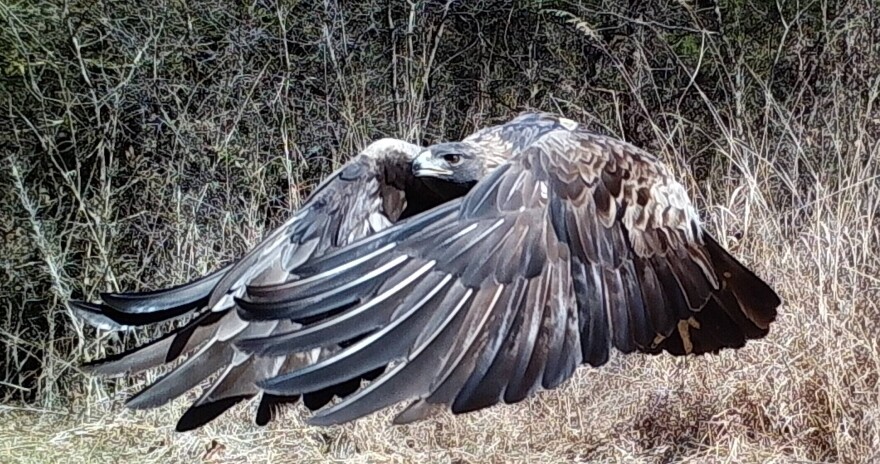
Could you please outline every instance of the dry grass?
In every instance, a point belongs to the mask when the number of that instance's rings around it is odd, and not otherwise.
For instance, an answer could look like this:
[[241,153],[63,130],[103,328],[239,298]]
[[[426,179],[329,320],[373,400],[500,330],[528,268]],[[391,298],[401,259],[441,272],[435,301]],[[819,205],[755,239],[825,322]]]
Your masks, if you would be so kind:
[[[877,462],[880,458],[880,142],[880,12],[872,2],[722,2],[718,9],[656,0],[629,11],[610,1],[597,7],[562,1],[494,2],[425,5],[321,2],[240,4],[206,0],[190,5],[156,2],[0,4],[2,80],[0,199],[0,334],[6,346],[0,376],[0,462],[755,462]],[[120,336],[94,332],[71,319],[63,301],[103,291],[156,288],[185,281],[241,254],[301,201],[315,182],[372,138],[394,135],[423,143],[454,139],[528,107],[560,112],[661,154],[686,182],[710,229],[777,289],[785,303],[770,336],[741,350],[707,358],[617,357],[601,369],[582,368],[570,383],[524,403],[402,427],[389,426],[392,410],[347,426],[320,429],[303,426],[300,406],[263,430],[250,424],[252,404],[241,405],[200,431],[176,435],[172,426],[191,398],[148,413],[123,410],[120,402],[157,373],[117,382],[86,378],[77,363],[152,338],[158,329]]]

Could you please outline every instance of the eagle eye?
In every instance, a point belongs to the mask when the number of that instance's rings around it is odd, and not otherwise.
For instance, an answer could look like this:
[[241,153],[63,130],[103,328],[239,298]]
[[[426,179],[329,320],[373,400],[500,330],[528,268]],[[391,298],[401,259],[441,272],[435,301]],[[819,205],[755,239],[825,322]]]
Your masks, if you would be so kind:
[[461,156],[457,154],[446,154],[442,156],[444,160],[451,165],[456,165],[460,163],[461,161]]

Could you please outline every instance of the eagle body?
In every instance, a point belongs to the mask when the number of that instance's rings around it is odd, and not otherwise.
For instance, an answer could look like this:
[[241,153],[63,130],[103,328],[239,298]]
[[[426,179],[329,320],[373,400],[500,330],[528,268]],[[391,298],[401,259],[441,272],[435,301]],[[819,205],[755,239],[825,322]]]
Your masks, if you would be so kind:
[[289,394],[333,384],[342,377],[383,366],[390,367],[370,384],[312,417],[312,424],[342,424],[405,400],[411,404],[396,417],[399,424],[421,419],[438,408],[449,408],[454,414],[477,410],[502,402],[515,403],[566,381],[580,364],[604,365],[613,349],[626,353],[704,354],[743,346],[747,340],[766,336],[780,301],[772,289],[721,247],[702,227],[684,189],[657,158],[625,142],[590,132],[559,117],[558,125],[517,150],[506,144],[484,141],[432,147],[413,162],[422,173],[443,176],[472,157],[509,156],[463,197],[406,220],[372,236],[310,261],[299,269],[299,279],[282,286],[253,286],[237,302],[244,319],[262,321],[334,310],[334,296],[342,291],[355,305],[306,329],[269,337],[240,340],[239,349],[267,358],[360,336],[357,342],[318,362],[260,382],[261,389],[277,394]]
[[684,188],[657,157],[626,142],[592,132],[572,120],[548,113],[525,113],[507,122],[480,130],[461,141],[441,143],[423,149],[388,140],[375,143],[324,182],[294,217],[235,264],[180,288],[142,294],[102,295],[104,306],[75,303],[86,319],[115,329],[189,313],[196,318],[164,340],[92,366],[93,372],[113,374],[155,366],[201,347],[185,363],[128,401],[131,407],[155,407],[183,393],[221,367],[226,370],[179,421],[179,431],[203,425],[239,400],[261,395],[257,423],[266,423],[277,404],[302,398],[315,413],[310,423],[324,425],[348,422],[400,402],[410,402],[394,421],[404,423],[422,419],[439,408],[462,414],[502,403],[515,403],[566,381],[580,365],[603,366],[612,352],[683,355],[713,353],[765,337],[781,303],[771,287],[731,255],[705,230]]

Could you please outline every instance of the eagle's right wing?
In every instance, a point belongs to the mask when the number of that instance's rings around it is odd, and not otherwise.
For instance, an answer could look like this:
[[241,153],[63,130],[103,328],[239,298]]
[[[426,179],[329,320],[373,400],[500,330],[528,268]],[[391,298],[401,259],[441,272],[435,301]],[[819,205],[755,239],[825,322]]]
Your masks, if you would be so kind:
[[[140,347],[89,363],[84,368],[89,372],[101,375],[121,375],[159,366],[176,360],[185,354],[191,354],[188,359],[128,400],[127,407],[146,408],[159,406],[183,394],[219,370],[221,374],[179,420],[177,430],[189,430],[207,423],[235,404],[260,393],[255,382],[272,377],[305,361],[302,354],[275,358],[257,358],[236,352],[233,345],[236,340],[288,332],[307,320],[242,321],[234,308],[234,298],[242,295],[246,285],[267,285],[285,282],[300,265],[315,257],[386,228],[396,221],[407,207],[407,192],[413,185],[410,163],[422,147],[391,139],[384,139],[374,143],[323,182],[296,213],[241,259],[198,280],[172,288],[142,293],[102,293],[101,304],[71,301],[70,306],[83,320],[104,330],[121,330],[186,317],[190,320],[164,336]],[[305,405],[315,410],[336,396],[342,397],[356,390],[362,378],[374,378],[381,370],[357,374],[349,379],[302,394]],[[297,400],[299,396],[263,394],[257,414],[256,423],[265,424],[270,420],[278,404]],[[326,346],[331,351],[339,347]]]

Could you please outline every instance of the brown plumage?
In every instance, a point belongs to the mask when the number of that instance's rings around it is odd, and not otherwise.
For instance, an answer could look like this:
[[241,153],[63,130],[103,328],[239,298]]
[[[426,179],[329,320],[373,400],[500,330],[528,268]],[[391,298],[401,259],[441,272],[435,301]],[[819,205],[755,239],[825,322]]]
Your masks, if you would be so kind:
[[[547,114],[527,114],[458,143],[436,145],[413,161],[415,175],[476,186],[465,196],[408,219],[367,238],[310,260],[297,269],[298,278],[283,284],[251,285],[238,303],[243,319],[260,322],[322,316],[323,320],[296,330],[236,342],[242,351],[270,358],[353,340],[351,344],[314,364],[297,367],[258,384],[272,394],[293,395],[335,384],[341,380],[388,366],[379,377],[338,403],[319,411],[310,422],[323,425],[347,422],[402,401],[412,401],[395,421],[416,421],[439,407],[460,413],[522,400],[539,390],[554,388],[567,380],[581,363],[599,366],[607,362],[612,347],[622,352],[689,354],[713,353],[766,335],[781,301],[772,289],[721,247],[702,227],[684,189],[657,158],[629,144],[592,133],[572,121]],[[536,127],[546,128],[523,144],[499,137],[505,131],[526,135]],[[500,160],[484,172],[468,164],[472,160]]]

